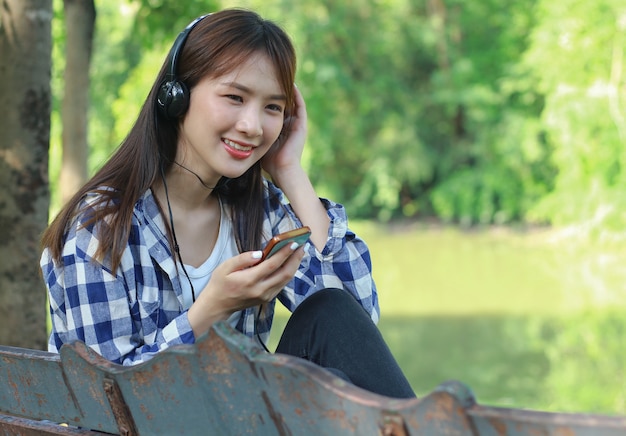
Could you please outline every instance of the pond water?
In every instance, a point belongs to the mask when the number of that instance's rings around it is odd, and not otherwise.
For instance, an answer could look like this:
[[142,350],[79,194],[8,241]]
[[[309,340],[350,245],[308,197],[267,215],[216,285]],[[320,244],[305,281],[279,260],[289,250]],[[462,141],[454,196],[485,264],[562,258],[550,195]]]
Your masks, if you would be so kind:
[[[626,254],[613,249],[605,250],[586,244],[574,243],[553,231],[537,230],[522,232],[501,229],[478,231],[465,231],[450,227],[411,225],[391,227],[366,223],[351,225],[368,243],[371,249],[382,314],[379,326],[417,394],[426,395],[442,382],[452,379],[462,381],[472,389],[479,403],[486,405],[556,411],[626,415]],[[276,325],[278,332],[286,317],[285,312],[278,311]]]

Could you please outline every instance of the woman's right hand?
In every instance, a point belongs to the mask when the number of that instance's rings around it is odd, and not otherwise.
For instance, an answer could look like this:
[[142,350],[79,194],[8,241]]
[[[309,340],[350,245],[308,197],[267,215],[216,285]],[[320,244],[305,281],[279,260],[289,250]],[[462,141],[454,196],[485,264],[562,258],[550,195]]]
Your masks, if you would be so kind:
[[294,276],[301,262],[304,252],[302,247],[295,250],[290,246],[285,246],[270,258],[259,263],[259,252],[248,252],[240,254],[226,261],[215,269],[209,282],[188,311],[188,319],[196,338],[206,332],[212,324],[220,320],[225,320],[234,312],[269,302],[276,297],[279,293]]

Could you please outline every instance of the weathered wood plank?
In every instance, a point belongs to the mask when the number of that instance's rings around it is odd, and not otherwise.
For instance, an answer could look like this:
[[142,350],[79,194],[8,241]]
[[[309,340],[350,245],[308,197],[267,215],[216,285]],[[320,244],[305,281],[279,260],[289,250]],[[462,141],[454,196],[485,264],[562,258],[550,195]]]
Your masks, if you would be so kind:
[[362,390],[306,361],[289,356],[266,354],[251,340],[234,331],[226,323],[218,323],[194,345],[178,346],[160,353],[148,362],[130,368],[110,363],[81,343],[64,346],[59,355],[0,346],[0,384],[9,387],[0,393],[0,413],[13,416],[0,421],[0,430],[21,425],[29,430],[38,424],[29,420],[48,420],[109,433],[156,435],[160,434],[281,435],[469,435],[533,435],[612,436],[626,433],[626,418],[573,414],[559,414],[481,406],[477,404],[470,389],[458,382],[445,382],[424,398],[408,400],[391,399]]
[[487,407],[476,405],[467,412],[472,420],[479,435],[484,436],[528,436],[532,435],[553,436],[626,436],[626,419],[621,417],[600,416],[581,414],[550,413],[537,411]]
[[0,412],[44,420],[53,420],[63,415],[67,422],[76,420],[79,414],[74,402],[65,382],[61,363],[58,355],[34,350],[0,346],[0,387]]
[[32,420],[5,415],[0,414],[0,435],[7,436],[95,436],[103,436],[103,433],[72,427],[64,426],[49,422]]

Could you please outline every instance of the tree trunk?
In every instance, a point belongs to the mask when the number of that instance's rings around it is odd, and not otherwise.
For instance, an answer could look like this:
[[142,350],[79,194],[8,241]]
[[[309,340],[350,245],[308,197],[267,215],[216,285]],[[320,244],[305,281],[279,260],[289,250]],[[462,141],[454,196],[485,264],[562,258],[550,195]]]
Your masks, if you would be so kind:
[[48,157],[51,98],[51,34],[52,0],[3,0],[0,12],[0,109],[0,204],[0,344],[43,349],[46,343],[46,295],[39,270],[39,237],[47,224],[49,204],[48,172]]
[[93,0],[64,0],[64,4],[66,36],[66,64],[64,74],[65,90],[62,105],[62,141],[63,147],[61,173],[59,186],[62,203],[67,202],[71,197],[87,180],[88,134],[89,78],[89,70],[96,12]]

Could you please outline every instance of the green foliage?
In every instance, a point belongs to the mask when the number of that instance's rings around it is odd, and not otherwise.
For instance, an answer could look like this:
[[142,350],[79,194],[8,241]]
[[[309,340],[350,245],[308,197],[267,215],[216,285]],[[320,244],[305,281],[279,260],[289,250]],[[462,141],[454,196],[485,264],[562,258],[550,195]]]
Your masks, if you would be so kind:
[[129,73],[140,60],[142,56],[142,48],[134,40],[132,27],[135,21],[136,6],[116,2],[96,1],[97,12],[91,73],[91,105],[89,137],[90,141],[90,168],[92,172],[98,169],[119,143],[114,135],[114,127],[118,119],[111,109],[120,91],[121,86],[127,79]]
[[219,1],[203,0],[188,0],[184,1],[168,0],[126,0],[127,3],[137,10],[134,22],[133,33],[135,42],[147,50],[154,48],[164,49],[163,44],[167,47],[164,52],[164,56],[177,35],[196,17],[219,9]]
[[[529,90],[525,96],[518,95],[523,84],[515,83],[516,77],[506,76],[525,47],[525,36],[532,20],[527,7],[531,2],[503,6],[470,3],[461,1],[442,3],[434,10],[402,2],[379,2],[363,0],[356,4],[321,2],[303,5],[292,11],[296,19],[305,18],[295,33],[304,56],[299,78],[307,98],[312,125],[310,139],[312,176],[316,185],[348,205],[354,215],[385,219],[434,213],[445,218],[476,222],[506,221],[522,217],[529,202],[525,197],[524,187],[537,192],[537,185],[547,182],[534,179],[536,174],[517,162],[509,164],[510,155],[527,155],[515,141],[492,134],[494,130],[506,131],[510,127],[528,126],[537,135],[536,124],[519,122],[520,115],[538,116],[538,98]],[[536,137],[531,147],[541,150],[528,165],[536,167],[545,147]],[[521,131],[526,145],[533,140],[527,132]],[[485,173],[491,180],[483,180]]]
[[623,187],[626,180],[626,108],[623,103],[626,98],[626,8],[622,2],[615,0],[600,0],[596,2],[580,2],[569,0],[561,2],[543,1],[540,5],[540,14],[543,18],[534,29],[532,46],[526,55],[525,62],[534,68],[534,74],[538,79],[537,89],[546,96],[541,121],[554,148],[551,159],[558,172],[554,188],[532,211],[529,218],[549,221],[559,225],[576,223],[594,227],[597,233],[609,229],[620,232],[626,223]]
[[[625,74],[626,12],[621,0],[599,0],[595,2],[533,0],[509,1],[435,0],[423,3],[405,0],[303,1],[126,0],[118,3],[97,1],[98,18],[92,72],[90,137],[92,170],[98,167],[124,137],[177,33],[195,16],[229,6],[249,7],[284,26],[293,37],[299,56],[298,84],[306,98],[310,124],[309,143],[305,152],[305,164],[319,193],[346,204],[352,216],[382,219],[432,216],[464,224],[530,221],[563,225],[588,221],[619,229],[626,224],[620,188],[625,182],[626,142]],[[61,1],[55,1],[54,119],[58,119],[63,40]],[[60,135],[53,127],[53,152]],[[55,175],[54,152],[50,175]]]
[[52,92],[52,101],[48,176],[51,186],[51,216],[55,215],[60,203],[59,193],[56,187],[56,182],[59,178],[61,163],[62,152],[61,135],[61,120],[60,115],[61,100],[63,93],[63,72],[65,64],[65,38],[63,4],[61,0],[53,1],[52,42],[53,40],[52,55],[51,88]]

